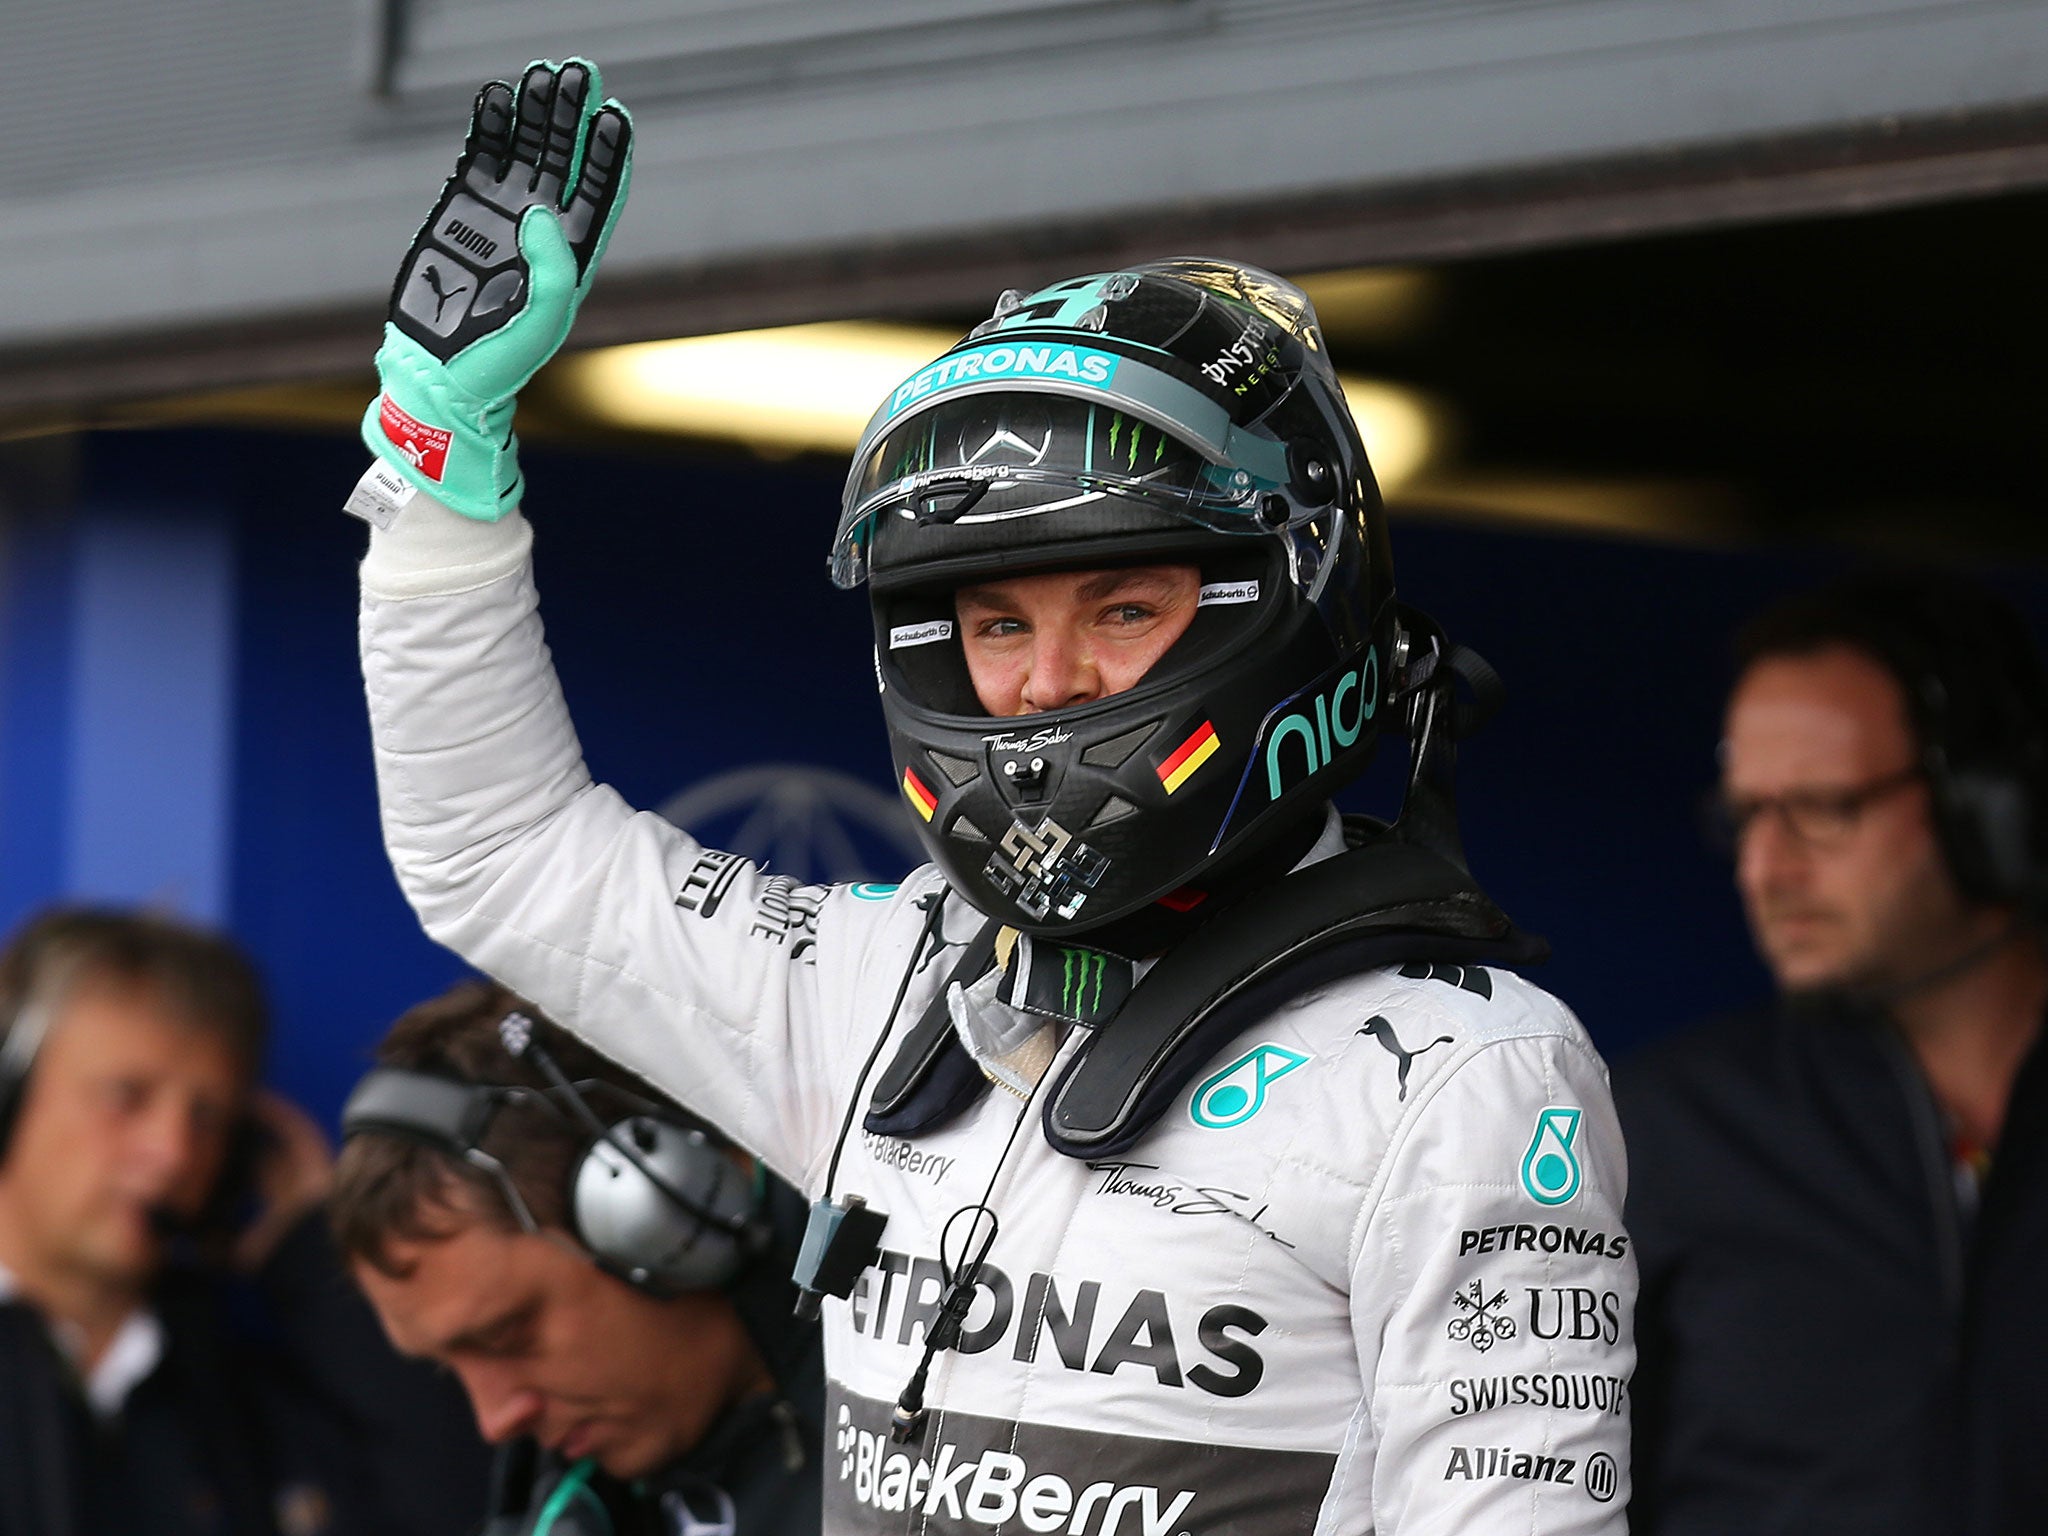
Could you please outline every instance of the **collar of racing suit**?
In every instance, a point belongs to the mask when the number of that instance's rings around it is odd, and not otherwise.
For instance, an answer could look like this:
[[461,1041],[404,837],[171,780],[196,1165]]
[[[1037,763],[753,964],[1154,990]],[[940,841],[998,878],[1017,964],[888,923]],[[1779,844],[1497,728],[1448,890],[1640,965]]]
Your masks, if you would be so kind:
[[1160,956],[1143,961],[1041,939],[1006,939],[994,923],[976,936],[877,1084],[864,1125],[877,1134],[913,1136],[936,1129],[964,1112],[994,1083],[1029,1098],[1050,1065],[1064,1025],[1087,1025],[1092,1036],[1073,1051],[1042,1108],[1043,1131],[1053,1149],[1081,1160],[1113,1155],[1135,1145],[1208,1057],[1279,1004],[1340,976],[1395,963],[1533,963],[1548,954],[1543,940],[1519,931],[1458,864],[1362,818],[1340,822],[1333,809],[1313,845],[1287,875],[1217,910]]
[[[1042,1079],[1069,1027],[1100,1027],[1111,1022],[1168,945],[1142,950],[1109,942],[1091,931],[1085,944],[1068,944],[1002,927],[995,937],[995,966],[971,983],[950,980],[945,990],[947,1010],[959,1041],[991,1084],[1027,1099]],[[1315,833],[1305,852],[1288,859],[1289,873],[1343,852],[1346,844],[1343,822],[1334,807],[1325,806],[1323,815],[1303,831]]]
[[[627,1483],[581,1462],[572,1464],[526,1440],[501,1451],[494,1473],[496,1515],[484,1528],[483,1536],[770,1536],[803,1523],[772,1517],[765,1527],[745,1516],[775,1507],[772,1490],[784,1486],[800,1493],[816,1475],[810,1464],[816,1459],[799,1410],[782,1394],[770,1392],[752,1397],[729,1410],[690,1452],[648,1476]],[[571,1482],[580,1497],[568,1502],[560,1496]]]

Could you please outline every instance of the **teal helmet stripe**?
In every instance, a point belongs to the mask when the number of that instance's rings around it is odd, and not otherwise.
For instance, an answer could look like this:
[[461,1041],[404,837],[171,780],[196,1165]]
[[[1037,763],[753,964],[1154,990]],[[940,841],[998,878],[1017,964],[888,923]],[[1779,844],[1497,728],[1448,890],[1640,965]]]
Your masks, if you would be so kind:
[[[877,513],[915,498],[926,476],[954,487],[964,478],[1071,484],[1073,474],[1085,474],[1089,488],[1160,500],[1148,481],[1178,443],[1202,462],[1201,476],[1167,497],[1171,510],[1217,532],[1259,534],[1274,531],[1261,517],[1266,495],[1289,486],[1291,475],[1288,446],[1262,426],[1238,426],[1225,406],[1207,393],[1134,355],[1049,343],[983,343],[957,349],[907,380],[870,420],[850,466],[829,565],[834,582],[844,588],[863,581],[870,527]],[[1012,396],[1033,394],[1079,401],[1111,411],[1110,438],[1098,447],[1090,430],[1086,471],[1045,472],[1029,465],[965,466],[948,463],[933,435],[943,408],[982,395]],[[892,444],[900,435],[916,440],[916,453],[900,456]],[[995,351],[995,376],[972,364]],[[1296,508],[1296,521],[1314,512]]]
[[[1202,391],[1135,357],[1120,355],[1104,383],[1066,373],[1005,371],[992,377],[947,366],[996,349],[982,346],[954,351],[906,380],[870,421],[854,454],[848,492],[854,496],[878,441],[896,428],[896,419],[913,400],[918,411],[938,402],[986,393],[1044,393],[1081,398],[1109,406],[1174,437],[1230,473],[1227,497],[1250,511],[1259,488],[1286,484],[1289,474],[1286,445],[1256,430],[1234,424],[1227,409]],[[864,518],[883,497],[878,490],[861,499],[851,511],[854,518]]]

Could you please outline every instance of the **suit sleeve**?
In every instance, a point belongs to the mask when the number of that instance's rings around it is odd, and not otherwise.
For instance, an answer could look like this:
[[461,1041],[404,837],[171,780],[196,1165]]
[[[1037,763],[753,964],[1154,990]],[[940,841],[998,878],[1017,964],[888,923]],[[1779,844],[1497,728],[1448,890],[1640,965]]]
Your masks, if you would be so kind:
[[1353,1325],[1368,1391],[1340,1476],[1369,1480],[1373,1527],[1383,1536],[1507,1535],[1603,1536],[1625,1532],[1636,1267],[1621,1220],[1626,1181],[1625,1156],[1603,1065],[1569,1019],[1570,1034],[1547,1031],[1490,1039],[1435,1085],[1398,1137],[1358,1235],[1353,1271]]
[[531,530],[517,512],[496,525],[468,522],[421,496],[373,540],[363,571],[360,641],[386,847],[401,886],[430,935],[719,1127],[800,1188],[808,1188],[828,1155],[859,1053],[882,1020],[854,1021],[851,1006],[866,965],[905,967],[918,933],[912,888],[871,901],[863,889],[804,887],[703,847],[657,816],[637,811],[589,773],[542,632],[530,559]]

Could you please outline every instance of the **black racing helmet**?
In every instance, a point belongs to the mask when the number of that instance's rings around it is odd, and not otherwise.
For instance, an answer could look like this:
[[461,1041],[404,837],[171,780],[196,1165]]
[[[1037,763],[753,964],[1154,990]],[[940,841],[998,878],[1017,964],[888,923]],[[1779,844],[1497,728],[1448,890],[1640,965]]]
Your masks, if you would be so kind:
[[[1295,829],[1369,761],[1388,705],[1395,605],[1380,495],[1306,294],[1256,267],[1179,257],[1002,296],[991,319],[898,388],[871,421],[854,456],[831,560],[835,583],[870,583],[882,704],[900,782],[932,859],[976,908],[1032,933],[1084,933],[1160,903],[1182,911],[1206,899],[1205,875]],[[953,594],[963,585],[1027,572],[1193,563],[1202,571],[1199,606],[1187,632],[1129,691],[1040,714],[994,719],[976,701],[956,628]]]

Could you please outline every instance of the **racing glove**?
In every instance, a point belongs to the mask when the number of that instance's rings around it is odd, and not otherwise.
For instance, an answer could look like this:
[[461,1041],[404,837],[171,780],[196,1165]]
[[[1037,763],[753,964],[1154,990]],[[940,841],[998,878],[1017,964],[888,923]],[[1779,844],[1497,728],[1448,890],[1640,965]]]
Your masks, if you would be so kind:
[[361,426],[367,446],[420,489],[467,517],[493,522],[518,506],[523,486],[512,423],[517,393],[565,341],[626,198],[631,164],[631,122],[621,103],[604,98],[596,66],[575,57],[562,64],[535,62],[515,88],[500,80],[484,86],[478,97],[463,155],[400,267],[377,361],[381,387]]

